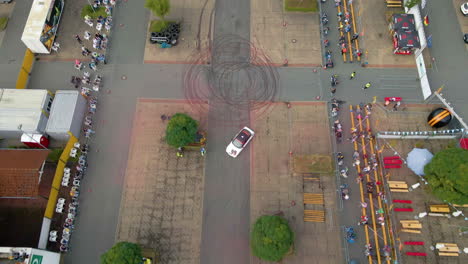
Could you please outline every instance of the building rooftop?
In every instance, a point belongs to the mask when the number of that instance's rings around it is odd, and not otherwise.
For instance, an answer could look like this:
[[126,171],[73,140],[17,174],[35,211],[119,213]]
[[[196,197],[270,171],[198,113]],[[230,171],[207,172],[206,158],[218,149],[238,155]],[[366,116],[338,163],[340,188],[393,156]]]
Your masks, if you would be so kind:
[[46,159],[50,151],[42,149],[0,149],[0,197],[34,197],[38,195],[40,178],[39,172],[42,165]]

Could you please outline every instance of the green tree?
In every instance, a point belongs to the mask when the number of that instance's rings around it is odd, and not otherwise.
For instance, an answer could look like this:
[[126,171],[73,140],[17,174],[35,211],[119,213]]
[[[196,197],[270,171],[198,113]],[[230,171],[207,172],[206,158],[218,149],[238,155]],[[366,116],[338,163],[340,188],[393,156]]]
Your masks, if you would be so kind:
[[194,142],[196,140],[196,136],[198,129],[198,122],[187,115],[182,113],[178,113],[173,115],[168,123],[166,130],[166,141],[169,145],[177,148],[185,146],[190,143]]
[[267,216],[262,216],[256,220],[251,233],[251,249],[253,254],[263,260],[276,262],[281,260],[290,250],[293,244],[294,238],[294,234],[290,228],[286,219],[279,216]]
[[128,242],[119,242],[101,256],[101,264],[142,264],[142,255],[140,246],[136,244]]
[[422,1],[420,0],[408,0],[405,2],[405,6],[408,8],[411,8],[416,5],[420,3]]
[[448,148],[435,154],[431,162],[425,166],[424,171],[431,190],[435,196],[442,200],[458,204],[468,204],[468,150],[457,148]]
[[170,4],[169,0],[146,0],[145,3],[145,8],[149,9],[154,15],[158,17],[163,21],[165,21],[165,17],[170,11]]

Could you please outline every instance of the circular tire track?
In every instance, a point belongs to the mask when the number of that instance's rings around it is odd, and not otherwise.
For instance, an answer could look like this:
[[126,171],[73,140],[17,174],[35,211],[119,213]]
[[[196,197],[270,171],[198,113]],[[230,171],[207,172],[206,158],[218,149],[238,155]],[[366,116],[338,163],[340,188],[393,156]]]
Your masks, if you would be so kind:
[[[249,116],[259,117],[268,111],[269,107],[279,98],[280,89],[278,72],[271,62],[267,55],[255,47],[249,41],[234,35],[227,35],[214,40],[210,48],[202,49],[193,54],[190,60],[190,64],[185,68],[183,81],[184,93],[186,98],[194,108],[205,113],[209,110],[214,114],[210,119],[218,122],[238,124],[248,122]],[[215,113],[234,113],[227,116],[223,114],[218,115]],[[236,115],[235,113],[244,113]]]

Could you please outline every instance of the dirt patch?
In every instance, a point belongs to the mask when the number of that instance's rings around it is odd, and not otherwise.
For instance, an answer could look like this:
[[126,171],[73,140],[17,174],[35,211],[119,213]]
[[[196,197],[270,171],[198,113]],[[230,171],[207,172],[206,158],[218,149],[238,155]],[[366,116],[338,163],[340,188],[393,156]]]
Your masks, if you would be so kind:
[[331,173],[333,169],[331,157],[328,154],[327,156],[323,155],[295,155],[293,159],[293,169],[294,173]]
[[318,10],[318,1],[312,0],[284,0],[285,8],[286,11],[290,11],[309,12],[317,12]]

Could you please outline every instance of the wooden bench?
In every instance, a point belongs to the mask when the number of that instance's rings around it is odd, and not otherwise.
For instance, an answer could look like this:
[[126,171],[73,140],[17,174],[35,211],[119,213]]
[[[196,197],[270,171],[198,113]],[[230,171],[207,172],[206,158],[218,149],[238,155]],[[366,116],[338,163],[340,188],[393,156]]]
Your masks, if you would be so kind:
[[422,224],[417,220],[400,220],[400,224],[401,223],[403,228],[417,229],[421,229],[422,228]]
[[455,253],[443,252],[438,252],[438,255],[441,256],[459,256],[459,253]]
[[406,182],[404,181],[388,181],[389,185],[391,183],[402,184],[406,184]]
[[385,2],[388,4],[402,4],[402,1],[388,0]]
[[401,232],[410,233],[415,233],[420,234],[421,232],[420,230],[408,229],[401,229]]
[[408,189],[397,189],[393,188],[393,190],[391,187],[390,191],[393,192],[409,192]]
[[303,177],[304,180],[313,181],[320,181],[320,178],[316,177]]
[[324,201],[323,194],[303,193],[304,204],[316,204],[323,205],[324,203]]
[[408,187],[409,186],[405,183],[389,183],[389,187],[392,188],[403,189],[407,189]]
[[422,224],[420,223],[402,223],[402,227],[405,228],[420,229],[422,228]]
[[448,205],[430,205],[430,210],[431,212],[442,213],[450,213],[450,207],[449,209]]
[[387,7],[390,8],[399,8],[403,6],[400,4],[387,4]]
[[325,213],[324,211],[314,210],[304,210],[304,222],[325,222]]

